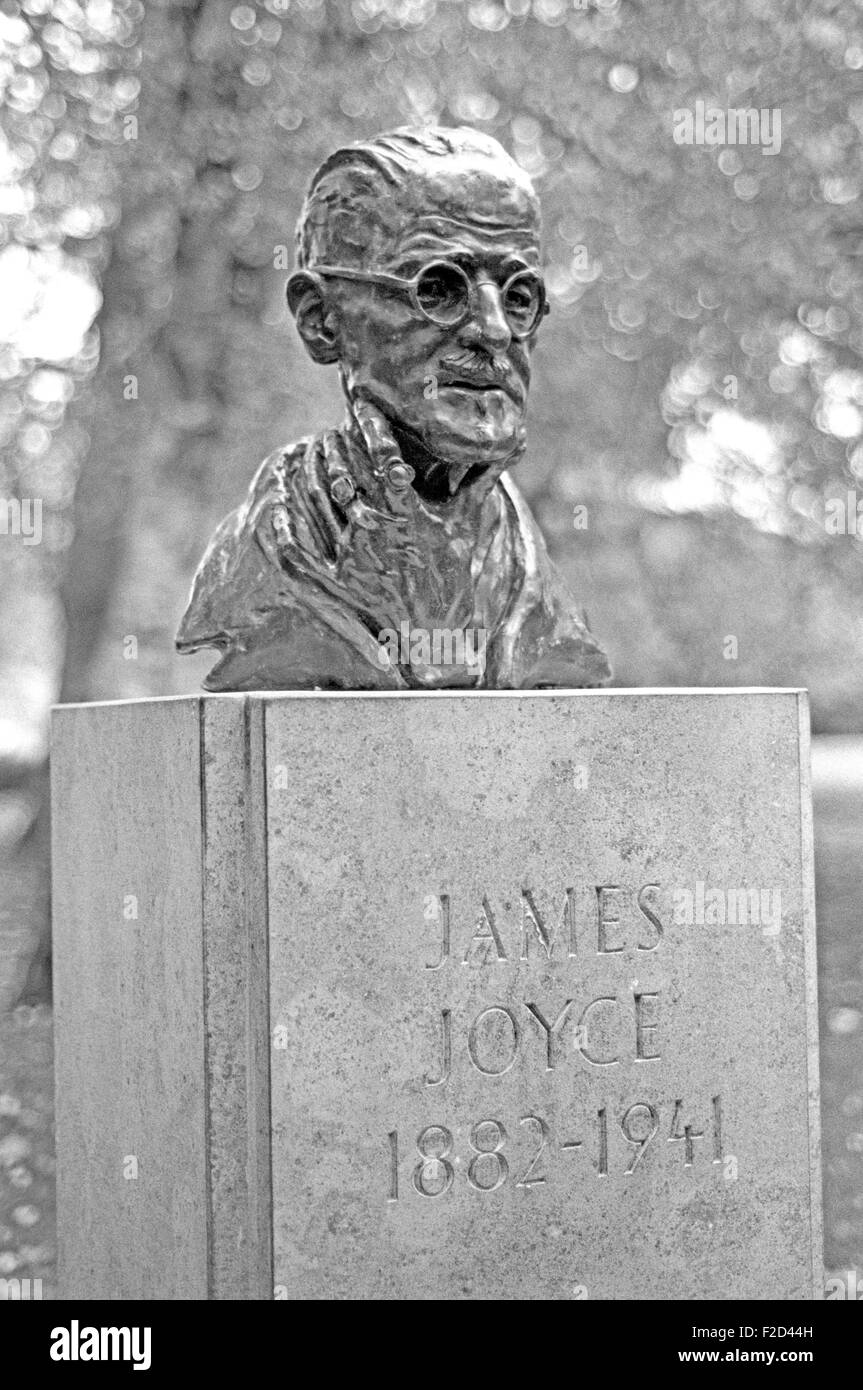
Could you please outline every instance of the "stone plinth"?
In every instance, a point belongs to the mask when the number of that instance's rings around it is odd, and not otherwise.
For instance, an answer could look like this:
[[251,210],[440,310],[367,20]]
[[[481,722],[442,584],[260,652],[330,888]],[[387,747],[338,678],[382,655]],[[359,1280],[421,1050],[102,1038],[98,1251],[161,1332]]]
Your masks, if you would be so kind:
[[699,690],[471,694],[214,696],[59,708],[53,727],[53,802],[60,1253],[63,1293],[70,1297],[393,1299],[816,1298],[821,1276],[817,1042],[807,702],[800,691]]

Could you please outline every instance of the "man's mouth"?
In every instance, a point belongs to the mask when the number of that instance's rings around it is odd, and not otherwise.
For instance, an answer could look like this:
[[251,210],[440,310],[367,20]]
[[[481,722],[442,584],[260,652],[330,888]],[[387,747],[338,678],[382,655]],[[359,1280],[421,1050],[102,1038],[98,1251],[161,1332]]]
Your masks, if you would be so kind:
[[449,388],[480,394],[496,391],[502,391],[519,406],[523,403],[523,395],[511,365],[504,356],[494,357],[468,348],[448,354],[441,360],[437,374],[439,388]]
[[476,394],[483,394],[494,391],[501,391],[511,398],[516,404],[520,404],[520,396],[513,384],[496,376],[470,376],[450,374],[445,373],[439,377],[438,383],[439,389],[445,388],[462,390]]
[[474,380],[454,379],[450,379],[441,383],[443,386],[476,392],[483,392],[491,390],[505,390],[507,389],[500,381],[494,380],[480,381]]

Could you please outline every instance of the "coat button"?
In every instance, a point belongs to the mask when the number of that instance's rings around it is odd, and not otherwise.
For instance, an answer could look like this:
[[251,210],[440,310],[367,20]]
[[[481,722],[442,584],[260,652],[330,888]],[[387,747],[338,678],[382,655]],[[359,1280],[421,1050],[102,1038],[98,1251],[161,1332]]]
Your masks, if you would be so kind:
[[390,466],[387,475],[390,484],[396,491],[403,491],[410,486],[415,476],[415,471],[410,465],[400,462]]
[[339,506],[347,507],[356,496],[356,489],[352,479],[345,475],[340,475],[332,482],[331,491],[333,497]]

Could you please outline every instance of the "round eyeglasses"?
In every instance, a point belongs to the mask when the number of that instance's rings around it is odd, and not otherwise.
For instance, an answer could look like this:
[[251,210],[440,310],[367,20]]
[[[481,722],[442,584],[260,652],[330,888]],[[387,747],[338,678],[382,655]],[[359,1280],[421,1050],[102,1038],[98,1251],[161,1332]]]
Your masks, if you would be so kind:
[[[309,267],[308,273],[382,285],[407,293],[417,311],[431,321],[441,326],[455,327],[472,314],[478,284],[491,281],[473,282],[460,266],[447,260],[436,260],[426,264],[414,277],[406,278],[379,272],[363,271],[345,267],[318,265]],[[525,269],[514,272],[499,289],[504,316],[514,338],[523,339],[531,336],[549,310],[543,280],[537,271]]]

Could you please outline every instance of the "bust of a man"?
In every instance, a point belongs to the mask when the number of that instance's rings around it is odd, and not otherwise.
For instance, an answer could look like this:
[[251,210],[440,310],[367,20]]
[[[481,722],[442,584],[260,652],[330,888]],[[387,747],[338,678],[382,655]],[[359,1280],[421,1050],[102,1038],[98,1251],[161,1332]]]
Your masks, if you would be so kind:
[[337,150],[312,179],[297,228],[297,267],[287,283],[288,304],[306,348],[315,363],[338,365],[347,408],[343,423],[274,453],[258,468],[245,503],[218,526],[199,567],[177,641],[180,652],[216,647],[221,657],[204,684],[208,690],[518,688],[598,686],[609,678],[608,662],[547,556],[542,535],[509,474],[524,452],[530,357],[548,305],[540,271],[540,208],[529,178],[496,141],[471,129],[403,129]]

